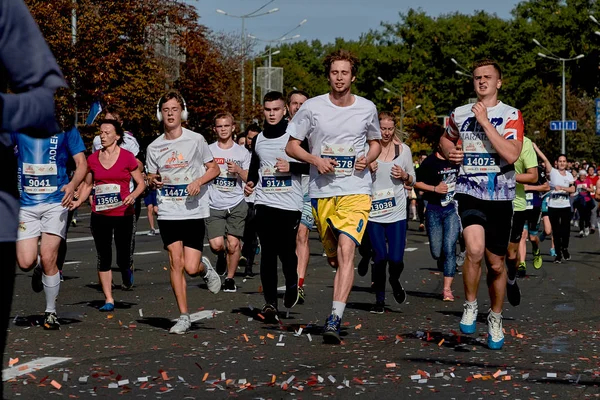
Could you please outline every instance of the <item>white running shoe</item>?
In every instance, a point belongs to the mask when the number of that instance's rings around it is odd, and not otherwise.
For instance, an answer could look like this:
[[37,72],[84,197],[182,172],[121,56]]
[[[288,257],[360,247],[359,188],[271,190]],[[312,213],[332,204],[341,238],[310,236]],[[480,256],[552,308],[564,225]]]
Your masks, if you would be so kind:
[[206,269],[206,273],[203,279],[207,285],[208,289],[214,294],[218,294],[221,289],[221,281],[219,276],[212,266],[212,265],[207,257],[202,257],[202,262],[205,266]]
[[189,316],[190,315],[181,315],[174,326],[170,329],[169,333],[172,334],[184,334],[188,332],[191,327],[191,320]]
[[457,267],[462,267],[464,264],[466,256],[466,251],[462,251],[464,252],[458,252],[460,253],[456,255],[456,263]]
[[487,319],[488,325],[488,340],[487,338],[488,347],[493,350],[497,350],[501,349],[504,343],[504,336],[503,329],[502,316],[496,317],[492,316],[492,313],[490,312]]
[[473,305],[469,304],[465,302],[463,307],[463,314],[459,325],[462,333],[467,334],[471,334],[475,333],[476,329],[476,321],[478,313],[478,309],[477,304]]

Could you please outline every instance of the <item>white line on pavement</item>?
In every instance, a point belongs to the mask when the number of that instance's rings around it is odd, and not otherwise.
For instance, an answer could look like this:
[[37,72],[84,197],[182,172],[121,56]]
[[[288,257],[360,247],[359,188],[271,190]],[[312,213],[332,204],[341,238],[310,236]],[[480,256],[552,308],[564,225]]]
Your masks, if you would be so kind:
[[[87,237],[69,238],[67,239],[67,243],[84,242],[89,241],[93,241],[93,237],[91,236],[85,236]],[[143,236],[147,235],[149,231],[138,231],[137,233],[136,231],[136,236]],[[209,244],[204,244],[204,248],[205,247],[209,246]]]
[[24,363],[20,364],[7,368],[2,371],[2,377],[3,383],[11,379],[45,368],[61,363],[65,362],[70,360],[70,358],[54,357],[44,357]]
[[[195,322],[199,321],[203,319],[210,319],[214,317],[214,316],[223,312],[224,311],[214,310],[206,310],[198,312],[189,315],[192,323]],[[171,321],[177,321],[177,319],[175,319]]]
[[145,255],[149,255],[163,253],[160,251],[147,251],[145,252],[135,252],[134,255],[139,255],[137,256]]
[[405,252],[412,252],[417,250],[417,248],[407,248],[406,247]]
[[66,265],[79,264],[82,262],[80,261],[70,261],[68,262],[64,262],[63,265]]

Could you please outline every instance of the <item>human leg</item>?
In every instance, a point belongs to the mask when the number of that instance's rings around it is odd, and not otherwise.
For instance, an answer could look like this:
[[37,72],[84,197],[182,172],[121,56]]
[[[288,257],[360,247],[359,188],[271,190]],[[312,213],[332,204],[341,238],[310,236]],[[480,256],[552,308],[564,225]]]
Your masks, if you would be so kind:
[[271,207],[260,205],[256,205],[256,212],[257,231],[261,244],[261,252],[260,275],[265,303],[270,304],[276,309],[278,301],[277,294],[277,284],[278,280],[277,265],[277,256],[278,252],[277,247],[279,243],[279,236],[277,231],[273,227],[273,221],[276,221],[279,216],[277,210]]
[[114,223],[115,221],[114,237],[116,252],[116,261],[121,273],[122,281],[122,288],[129,290],[133,286],[134,280],[134,275],[131,267],[133,264],[133,258],[132,249],[134,241],[133,237],[135,234],[134,228],[135,220],[135,215],[129,216],[115,217]]
[[112,217],[92,213],[90,224],[92,235],[94,239],[97,255],[97,266],[99,279],[105,298],[105,304],[110,304],[114,306],[114,299],[112,295],[112,273],[111,269],[112,263],[112,254],[113,226]]
[[301,216],[301,212],[297,211],[280,210],[279,226],[278,233],[280,237],[278,248],[278,255],[282,265],[282,269],[285,280],[286,291],[284,297],[284,307],[291,308],[299,301],[299,282],[297,269],[298,263],[298,259],[296,253],[296,242],[298,226]]

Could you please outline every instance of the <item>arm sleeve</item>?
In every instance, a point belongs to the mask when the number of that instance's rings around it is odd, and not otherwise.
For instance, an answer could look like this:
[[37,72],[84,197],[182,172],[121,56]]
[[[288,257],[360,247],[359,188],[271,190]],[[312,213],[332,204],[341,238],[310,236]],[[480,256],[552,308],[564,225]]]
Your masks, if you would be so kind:
[[132,135],[126,132],[124,134],[124,141],[128,141],[128,150],[136,157],[138,156],[140,149],[139,143],[138,142],[136,138]]
[[0,93],[1,121],[1,131],[6,132],[21,132],[38,136],[47,136],[60,131],[54,117],[54,93],[57,88],[66,86],[61,72],[40,31],[22,0],[12,0],[8,1],[0,1],[0,62],[8,74],[14,94]]
[[131,152],[126,150],[128,153],[127,165],[127,169],[131,172],[132,172],[138,169],[138,162],[135,156]]
[[242,162],[242,169],[245,170],[249,170],[251,161],[251,154],[249,151],[245,150],[246,151],[245,156]]
[[406,172],[412,177],[412,182],[413,182],[411,186],[413,186],[416,181],[416,175],[414,167],[412,160],[412,153],[409,147],[405,145],[401,157],[403,161],[404,165],[403,167]]
[[381,131],[379,123],[378,115],[376,107],[373,104],[373,107],[371,119],[368,123],[367,128],[367,132],[366,136],[367,140],[376,140],[381,139]]
[[455,142],[459,139],[459,130],[455,120],[455,114],[456,110],[455,110],[450,114],[448,127],[446,129],[446,134],[448,138]]
[[259,174],[258,175],[258,170],[260,166],[260,160],[253,148],[251,156],[251,160],[248,172],[248,177],[247,182],[253,182],[256,188],[256,186],[258,182]]
[[528,140],[528,141],[524,142],[520,157],[522,157],[524,162],[525,170],[536,167],[538,166],[537,155],[533,147],[532,143]]
[[206,141],[203,136],[199,135],[201,140],[200,141],[199,145],[202,156],[202,163],[205,164],[214,160],[214,157]]
[[517,140],[523,142],[524,134],[524,123],[522,115],[520,111],[515,109],[509,116],[504,130],[504,138],[510,140]]
[[79,153],[85,152],[85,146],[78,130],[75,126],[73,128],[66,132],[66,136],[68,149],[71,156],[73,156]]
[[146,151],[146,172],[149,173],[154,174],[158,173],[158,168],[157,161],[155,160],[153,152],[151,150],[150,146],[149,146]]
[[294,138],[302,141],[306,139],[310,133],[312,128],[312,115],[308,107],[304,106],[305,107],[301,107],[294,117],[289,123],[286,132],[290,134],[290,136]]

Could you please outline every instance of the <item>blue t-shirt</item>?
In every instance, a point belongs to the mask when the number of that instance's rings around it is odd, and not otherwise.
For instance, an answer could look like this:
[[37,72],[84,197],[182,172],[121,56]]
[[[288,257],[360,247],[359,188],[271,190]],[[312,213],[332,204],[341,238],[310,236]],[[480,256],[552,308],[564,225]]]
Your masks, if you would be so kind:
[[85,147],[78,130],[73,127],[71,130],[57,134],[47,138],[34,138],[26,135],[12,134],[12,140],[17,149],[19,189],[21,206],[26,207],[46,203],[60,203],[64,195],[60,190],[70,181],[67,172],[67,163],[70,157],[85,151]]

